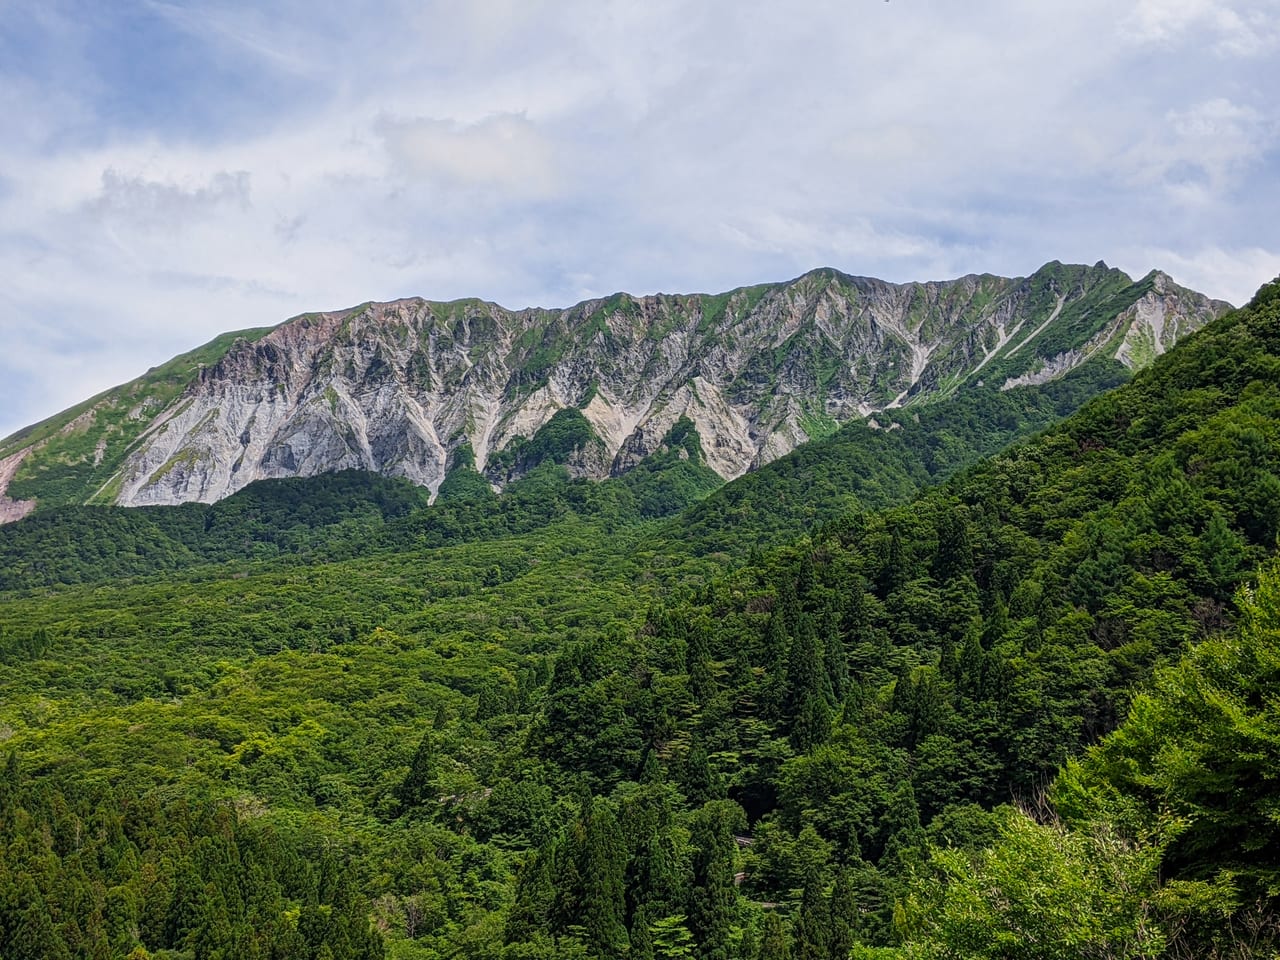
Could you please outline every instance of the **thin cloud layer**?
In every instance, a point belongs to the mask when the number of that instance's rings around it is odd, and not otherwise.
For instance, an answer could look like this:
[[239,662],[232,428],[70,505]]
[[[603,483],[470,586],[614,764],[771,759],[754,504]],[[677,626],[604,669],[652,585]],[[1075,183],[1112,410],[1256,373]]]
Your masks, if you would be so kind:
[[477,3],[147,2],[116,6],[66,0],[8,12],[0,29],[0,107],[10,121],[0,157],[0,436],[58,410],[227,330],[271,324],[304,311],[401,296],[482,297],[511,305],[561,305],[612,292],[716,290],[795,275],[819,264],[900,281],[985,271],[1024,275],[1050,259],[1111,262],[1138,276],[1156,266],[1208,294],[1241,303],[1280,270],[1279,202],[1280,0],[1141,0],[1125,9],[1096,0],[1053,3],[807,0],[799,4],[491,0]]

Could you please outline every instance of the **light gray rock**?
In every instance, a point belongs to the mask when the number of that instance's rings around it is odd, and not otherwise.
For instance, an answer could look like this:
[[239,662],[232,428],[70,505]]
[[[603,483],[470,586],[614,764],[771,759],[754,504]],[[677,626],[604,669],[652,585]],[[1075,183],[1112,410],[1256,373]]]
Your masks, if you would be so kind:
[[[743,289],[719,296],[615,296],[560,310],[510,310],[477,300],[440,303],[410,299],[294,318],[257,340],[239,339],[217,361],[199,369],[180,396],[162,404],[131,398],[127,414],[138,430],[96,497],[127,505],[215,502],[258,479],[303,476],[350,468],[376,471],[438,490],[454,449],[469,443],[479,470],[519,437],[532,438],[559,409],[579,408],[599,440],[571,456],[567,467],[577,476],[601,477],[623,473],[654,451],[681,416],[696,424],[707,463],[727,480],[785,454],[824,429],[889,408],[943,400],[957,390],[991,380],[1007,388],[1058,378],[1092,357],[1114,358],[1130,367],[1141,366],[1227,308],[1155,274],[1136,285],[1115,269],[1050,264],[1028,279],[970,276],[947,282],[897,284],[820,269],[789,283]],[[40,443],[0,461],[0,496],[24,456],[41,457]],[[95,467],[110,447],[98,441]],[[510,478],[489,472],[497,485]]]

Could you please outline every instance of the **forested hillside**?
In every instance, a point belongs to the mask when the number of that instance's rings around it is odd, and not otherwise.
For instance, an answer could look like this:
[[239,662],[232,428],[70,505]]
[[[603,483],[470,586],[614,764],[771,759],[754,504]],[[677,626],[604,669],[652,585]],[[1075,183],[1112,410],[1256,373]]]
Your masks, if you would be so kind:
[[938,409],[939,422],[904,414],[895,430],[853,428],[708,496],[694,432],[674,427],[649,470],[591,487],[574,485],[550,462],[500,499],[461,470],[430,509],[407,488],[346,476],[294,503],[285,486],[175,513],[67,511],[6,529],[0,629],[0,725],[11,759],[0,793],[0,956],[676,958],[1263,956],[1277,949],[1274,672],[1280,587],[1269,567],[1280,525],[1280,281],[1046,433],[972,467],[973,457],[1071,408],[1069,381],[1024,408]]
[[573,410],[558,415],[559,430],[540,430],[538,442],[522,445],[522,476],[497,495],[464,450],[440,488],[438,501],[428,509],[429,492],[408,482],[356,471],[260,482],[219,503],[129,509],[94,506],[57,507],[0,528],[0,591],[159,575],[206,564],[234,561],[275,561],[298,565],[428,547],[470,544],[543,529],[568,515],[600,523],[607,531],[667,518],[646,533],[656,548],[675,557],[720,552],[725,563],[742,563],[752,547],[786,544],[807,529],[855,510],[874,510],[906,502],[922,489],[1064,417],[1091,397],[1127,379],[1119,363],[1094,363],[1043,386],[971,391],[949,403],[881,414],[874,426],[858,421],[728,485],[705,464],[701,438],[689,419],[678,420],[656,451],[622,476],[601,482],[569,477],[562,467],[577,443]]

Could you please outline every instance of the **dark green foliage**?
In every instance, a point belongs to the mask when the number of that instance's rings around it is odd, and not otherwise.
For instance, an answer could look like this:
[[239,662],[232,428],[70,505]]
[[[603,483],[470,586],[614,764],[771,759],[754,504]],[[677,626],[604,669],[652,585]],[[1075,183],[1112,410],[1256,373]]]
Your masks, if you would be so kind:
[[[180,799],[167,802],[75,783],[46,780],[14,789],[0,824],[0,840],[7,852],[0,875],[0,953],[6,957],[123,957],[140,947],[151,953],[168,950],[196,957],[293,955],[289,944],[299,935],[311,957],[324,951],[354,960],[382,960],[383,940],[371,930],[365,897],[351,886],[348,868],[335,864],[336,885],[326,888],[309,867],[319,852],[308,846],[304,831],[286,835],[240,819],[224,804],[191,805]],[[296,931],[284,916],[291,910],[297,913]]]
[[437,493],[440,502],[458,501],[495,501],[497,497],[490,483],[476,470],[474,456],[469,443],[461,446],[454,451],[450,467]]
[[583,897],[579,921],[584,929],[584,939],[593,952],[604,958],[622,957],[627,952],[628,938],[624,920],[623,882],[626,865],[626,854],[616,819],[607,803],[595,801],[588,812],[579,871],[583,885]]
[[397,791],[397,797],[402,810],[408,811],[433,800],[433,774],[434,748],[432,742],[432,732],[427,732],[423,736],[413,756],[409,770]]
[[1273,567],[1262,573],[1257,589],[1246,594],[1243,623],[1231,636],[1202,642],[1174,666],[1159,671],[1150,690],[1135,699],[1125,723],[1079,762],[1072,762],[1057,794],[1060,807],[1076,822],[1091,814],[1096,794],[1140,804],[1149,818],[1169,814],[1186,822],[1164,851],[1164,867],[1173,878],[1230,880],[1242,904],[1270,896],[1280,884],[1280,833],[1268,811],[1278,802],[1275,772],[1280,761],[1280,728],[1272,705],[1280,676],[1280,573]]
[[[10,591],[0,605],[0,727],[13,758],[0,785],[0,953],[124,957],[137,946],[192,956],[379,956],[384,936],[402,957],[887,957],[901,935],[910,955],[1151,955],[1218,956],[1252,922],[1268,937],[1280,870],[1273,819],[1274,581],[1265,577],[1235,628],[1229,597],[1274,550],[1280,470],[1280,300],[1266,298],[1185,342],[1134,380],[1041,436],[917,494],[982,448],[1079,400],[1067,377],[1059,395],[958,386],[953,407],[893,414],[900,429],[840,433],[698,503],[699,439],[681,422],[640,479],[586,484],[546,461],[496,496],[460,482],[457,499],[425,509],[412,489],[358,477],[255,488],[217,506],[150,512],[78,511],[5,529]],[[1060,767],[1101,741],[1054,790],[1063,824],[1037,804]],[[1046,813],[1039,824],[1003,805],[1012,800]],[[673,520],[646,519],[679,504],[688,511]],[[49,589],[61,577],[94,583]]]
[[702,807],[693,826],[697,843],[693,859],[693,874],[688,906],[689,928],[696,944],[700,960],[727,960],[730,956],[730,933],[737,919],[737,899],[734,885],[735,865],[735,833],[745,827],[745,819],[740,808],[730,801],[712,801]]
[[840,520],[858,510],[880,509],[908,498],[926,484],[940,481],[1018,439],[1049,426],[1098,393],[1125,381],[1125,371],[1119,365],[1088,364],[1045,386],[1002,392],[992,387],[967,386],[944,403],[877,414],[878,430],[860,421],[850,422],[830,437],[806,445],[721,489],[684,516],[680,537],[686,543],[702,551],[745,551],[762,543],[775,544],[793,539],[797,531]]
[[700,438],[691,420],[682,416],[671,428],[658,449],[622,476],[621,482],[633,494],[639,516],[646,519],[670,516],[701,500],[723,485],[723,481],[704,461]]
[[12,590],[59,583],[68,584],[164,573],[208,563],[293,556],[301,562],[342,559],[364,551],[363,541],[379,535],[387,522],[426,507],[427,491],[408,483],[354,470],[311,478],[262,481],[217,504],[154,508],[60,507],[0,528],[0,589]]
[[830,953],[831,927],[830,911],[823,892],[821,865],[814,863],[807,868],[800,908],[791,929],[792,953],[795,960],[826,960]]
[[485,468],[486,475],[493,479],[503,482],[528,473],[544,463],[563,465],[576,455],[581,455],[595,448],[602,448],[601,441],[596,436],[590,423],[578,409],[566,408],[558,411],[529,439],[518,438],[491,458]]
[[764,929],[757,957],[761,960],[792,960],[789,937],[781,919],[776,913],[771,912],[765,916]]

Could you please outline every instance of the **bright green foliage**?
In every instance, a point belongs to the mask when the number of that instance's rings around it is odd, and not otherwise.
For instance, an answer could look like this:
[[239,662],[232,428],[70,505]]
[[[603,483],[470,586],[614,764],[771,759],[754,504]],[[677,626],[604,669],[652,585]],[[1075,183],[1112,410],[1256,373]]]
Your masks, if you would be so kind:
[[[696,436],[682,426],[644,484],[573,482],[552,462],[534,468],[497,498],[480,491],[426,509],[405,486],[356,476],[253,488],[219,505],[162,512],[73,511],[0,531],[6,591],[0,604],[0,729],[17,765],[0,784],[0,925],[3,957],[40,937],[74,956],[166,950],[224,956],[375,956],[382,943],[398,958],[674,956],[859,956],[997,949],[970,943],[984,924],[1008,955],[1152,954],[1228,955],[1249,928],[1269,937],[1276,880],[1271,713],[1274,585],[1264,576],[1235,635],[1226,599],[1275,548],[1280,445],[1280,297],[1264,293],[1255,307],[1225,318],[1049,433],[915,495],[971,452],[1052,410],[1047,401],[959,390],[956,401],[858,448],[851,429],[718,492],[671,520],[645,518],[701,491],[682,470],[699,459]],[[1066,773],[1055,795],[1066,826],[991,810],[1013,797],[1033,804],[1062,765],[1101,740],[1103,745]],[[1020,421],[992,426],[966,417],[1026,402]],[[28,909],[40,898],[53,933]],[[1182,666],[1159,671],[1201,641]],[[900,451],[877,467],[873,451]]]
[[902,932],[915,943],[908,956],[983,960],[1077,960],[1090,957],[1154,958],[1161,956],[1166,941],[1157,921],[1156,898],[1160,848],[1132,843],[1103,825],[1089,831],[1068,831],[1057,823],[1041,824],[1021,812],[1006,811],[996,845],[974,855],[958,850],[934,850],[929,871],[917,880],[901,914]]
[[996,841],[980,849],[934,848],[928,867],[916,877],[900,918],[913,957],[1250,957],[1271,955],[1280,943],[1280,920],[1275,903],[1280,863],[1274,815],[1280,729],[1273,705],[1280,661],[1280,572],[1274,565],[1261,571],[1256,588],[1242,595],[1240,627],[1229,635],[1197,643],[1177,664],[1158,671],[1151,689],[1135,698],[1125,722],[1080,760],[1071,762],[1052,793],[1067,821],[1038,822],[1026,814],[1005,809]]
[[[1256,587],[1241,596],[1241,626],[1232,634],[1200,643],[1175,665],[1159,671],[1150,690],[1135,698],[1126,722],[1080,761],[1071,763],[1056,790],[1057,803],[1071,819],[1097,815],[1097,809],[1143,828],[1165,816],[1175,816],[1185,825],[1163,850],[1162,868],[1167,879],[1211,885],[1209,890],[1229,892],[1229,911],[1242,927],[1258,921],[1246,915],[1261,903],[1275,922],[1274,900],[1280,887],[1280,834],[1274,813],[1280,798],[1280,720],[1274,692],[1280,687],[1280,571],[1273,566],[1262,571]],[[1184,935],[1193,942],[1206,936],[1202,917]],[[1275,925],[1267,933],[1273,943],[1280,943]]]
[[757,956],[759,960],[792,960],[789,937],[781,919],[776,913],[772,912],[766,915],[763,934]]

